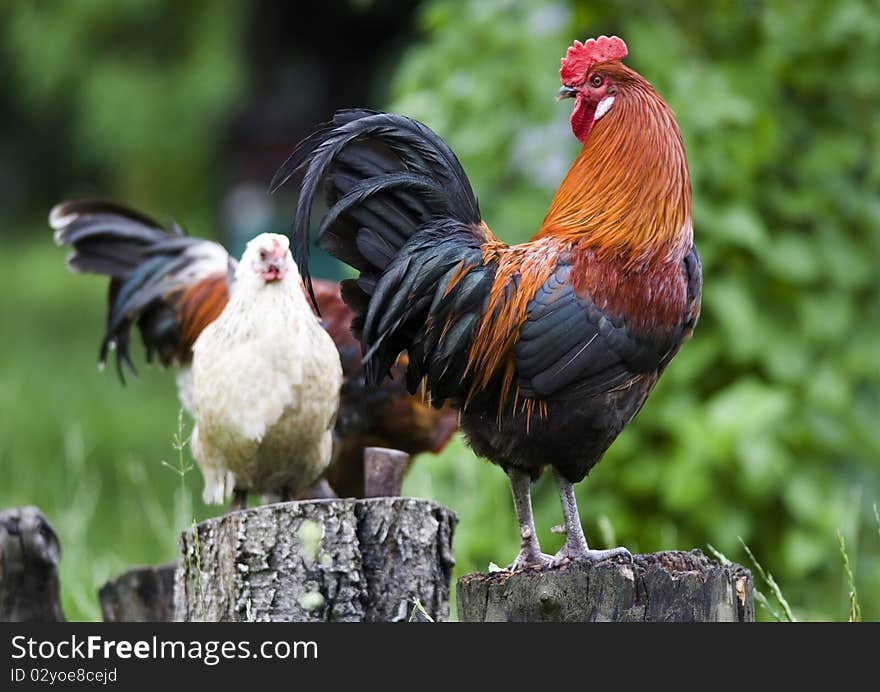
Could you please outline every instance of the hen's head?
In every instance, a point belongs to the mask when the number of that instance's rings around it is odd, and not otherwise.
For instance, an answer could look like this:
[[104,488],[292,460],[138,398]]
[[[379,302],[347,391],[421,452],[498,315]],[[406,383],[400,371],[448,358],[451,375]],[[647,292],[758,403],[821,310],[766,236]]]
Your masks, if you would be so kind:
[[561,62],[560,77],[563,85],[558,92],[557,99],[574,98],[575,104],[570,120],[572,131],[579,141],[585,142],[595,122],[608,113],[625,83],[637,75],[619,62],[627,56],[627,47],[623,40],[618,37],[601,36],[597,39],[590,39],[583,43],[575,41]]
[[289,239],[284,235],[269,233],[264,233],[254,238],[248,243],[236,272],[236,281],[246,281],[250,284],[266,285],[282,282],[291,272],[298,277],[298,274],[289,249]]

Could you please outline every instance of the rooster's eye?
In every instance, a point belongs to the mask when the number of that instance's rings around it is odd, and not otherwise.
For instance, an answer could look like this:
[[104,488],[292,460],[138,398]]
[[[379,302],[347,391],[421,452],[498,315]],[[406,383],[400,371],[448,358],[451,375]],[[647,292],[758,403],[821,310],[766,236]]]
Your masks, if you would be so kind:
[[265,250],[261,250],[260,253],[260,259],[261,261],[265,261],[267,257],[267,254]]
[[604,80],[602,76],[598,74],[596,74],[591,77],[590,82],[593,87],[599,87],[603,84]]

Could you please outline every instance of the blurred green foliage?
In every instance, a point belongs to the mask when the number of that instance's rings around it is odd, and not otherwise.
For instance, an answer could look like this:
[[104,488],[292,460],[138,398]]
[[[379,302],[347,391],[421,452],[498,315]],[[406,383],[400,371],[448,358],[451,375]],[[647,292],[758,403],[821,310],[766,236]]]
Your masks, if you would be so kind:
[[[578,146],[567,129],[568,104],[554,104],[557,62],[572,39],[615,33],[625,38],[631,51],[627,63],[651,81],[676,112],[688,153],[694,191],[696,240],[703,259],[705,286],[702,318],[692,341],[683,348],[644,409],[577,491],[589,539],[604,544],[619,542],[642,551],[713,545],[748,564],[736,537],[740,536],[776,577],[802,617],[842,617],[848,593],[837,548],[838,528],[855,548],[864,612],[880,619],[880,549],[872,505],[880,499],[880,123],[880,9],[875,2],[672,2],[663,7],[643,2],[495,2],[437,0],[426,5],[421,20],[427,38],[413,47],[398,73],[392,108],[427,122],[446,138],[470,175],[489,226],[508,242],[527,240],[540,223],[552,193]],[[465,571],[508,559],[516,549],[513,515],[496,507],[506,485],[502,473],[462,472],[444,496],[426,461],[414,471],[430,490],[463,512],[456,554]],[[536,510],[549,546],[559,543],[545,531],[560,518],[552,483],[539,488]],[[468,524],[480,526],[479,535],[464,532]]]
[[[630,65],[648,78],[675,110],[687,146],[694,187],[696,239],[703,258],[705,283],[703,318],[642,412],[577,491],[587,536],[596,547],[624,544],[636,551],[715,546],[729,557],[749,564],[737,538],[741,536],[775,577],[799,618],[847,618],[849,590],[838,548],[838,528],[845,538],[865,619],[880,619],[880,539],[871,505],[880,501],[880,290],[877,279],[880,239],[880,12],[874,0],[841,3],[713,0],[664,3],[432,0],[422,5],[419,30],[395,71],[389,108],[424,120],[447,140],[465,164],[491,229],[512,243],[532,235],[578,146],[568,129],[569,103],[554,103],[559,59],[573,39],[616,32],[629,43]],[[177,476],[160,464],[177,460],[171,445],[178,411],[172,374],[145,369],[140,380],[122,389],[111,371],[98,376],[93,369],[103,317],[104,281],[70,276],[42,221],[59,188],[71,194],[111,194],[151,212],[170,213],[204,235],[223,183],[217,171],[227,114],[245,92],[244,3],[150,0],[85,0],[73,4],[9,3],[0,6],[0,56],[11,69],[1,72],[0,199],[4,214],[40,218],[29,225],[0,224],[6,251],[0,255],[0,469],[0,506],[37,503],[61,534],[63,600],[71,618],[99,618],[95,588],[128,565],[173,559],[175,532],[214,511],[200,504],[201,479],[190,473],[183,493]],[[423,457],[407,478],[405,492],[436,498],[458,511],[456,575],[510,561],[519,543],[505,476],[457,441],[438,458]],[[548,530],[562,518],[552,482],[542,478],[535,490],[536,516],[545,550],[555,551],[562,539]]]
[[217,150],[226,135],[225,122],[242,85],[243,4],[228,1],[198,0],[183,3],[166,0],[84,0],[67,3],[4,3],[0,8],[0,57],[8,69],[0,81],[4,86],[1,141],[6,153],[0,166],[0,198],[7,214],[33,212],[23,204],[48,203],[46,178],[53,179],[67,195],[106,195],[110,193],[193,221],[202,221],[218,197]]

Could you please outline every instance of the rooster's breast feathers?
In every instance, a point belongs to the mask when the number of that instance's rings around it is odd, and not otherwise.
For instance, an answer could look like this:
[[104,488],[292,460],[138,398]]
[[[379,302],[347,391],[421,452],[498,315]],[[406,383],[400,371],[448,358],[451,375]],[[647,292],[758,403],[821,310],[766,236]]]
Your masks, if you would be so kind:
[[[541,397],[587,397],[625,386],[638,377],[656,372],[686,336],[685,331],[698,316],[700,287],[699,259],[695,248],[678,267],[659,271],[662,281],[649,269],[626,275],[618,264],[603,268],[584,266],[600,262],[591,254],[575,259],[570,252],[562,253],[554,270],[529,301],[514,350],[520,391],[524,395]],[[604,277],[604,284],[584,284],[575,280],[575,269],[583,276],[591,272]],[[634,290],[646,295],[632,296]]]

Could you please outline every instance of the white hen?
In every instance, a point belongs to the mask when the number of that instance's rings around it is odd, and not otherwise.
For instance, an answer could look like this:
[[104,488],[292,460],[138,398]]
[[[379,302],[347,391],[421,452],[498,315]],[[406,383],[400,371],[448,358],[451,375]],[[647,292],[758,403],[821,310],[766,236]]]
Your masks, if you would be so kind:
[[342,372],[338,350],[312,311],[303,290],[301,278],[290,253],[287,236],[263,234],[250,241],[236,270],[234,287],[229,302],[219,317],[203,330],[193,346],[192,377],[192,408],[196,423],[192,435],[192,453],[205,477],[204,501],[220,504],[235,493],[235,505],[242,506],[248,492],[294,494],[313,483],[323,473],[331,458],[333,427],[338,406]]

